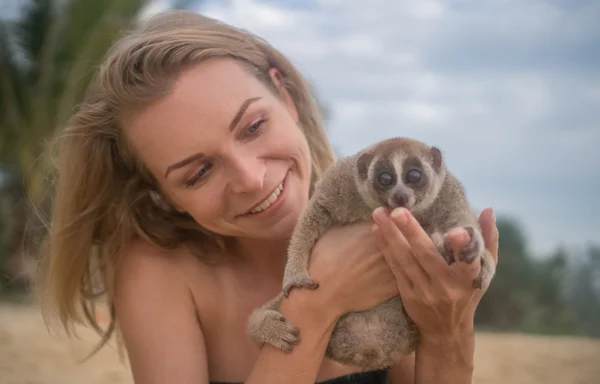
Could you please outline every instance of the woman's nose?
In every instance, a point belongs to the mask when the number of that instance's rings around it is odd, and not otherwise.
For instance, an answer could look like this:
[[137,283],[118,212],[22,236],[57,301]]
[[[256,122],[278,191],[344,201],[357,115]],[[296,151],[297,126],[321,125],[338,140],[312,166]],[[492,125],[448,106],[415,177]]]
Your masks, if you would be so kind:
[[243,193],[254,192],[262,189],[266,171],[266,166],[265,162],[255,158],[253,159],[245,157],[245,158],[236,159],[233,163],[234,172],[232,173],[231,190],[235,193]]

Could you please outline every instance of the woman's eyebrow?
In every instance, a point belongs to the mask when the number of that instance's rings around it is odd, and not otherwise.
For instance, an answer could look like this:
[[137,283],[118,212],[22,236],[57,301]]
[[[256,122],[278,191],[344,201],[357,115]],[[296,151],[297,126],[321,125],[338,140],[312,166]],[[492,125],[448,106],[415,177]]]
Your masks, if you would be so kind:
[[230,122],[229,131],[233,131],[243,116],[243,115],[249,106],[252,103],[261,99],[261,97],[253,97],[244,101],[235,115],[231,123]]
[[182,160],[167,167],[164,177],[167,178],[168,175],[174,170],[182,167],[192,162],[202,158],[205,155],[202,153],[196,153]]

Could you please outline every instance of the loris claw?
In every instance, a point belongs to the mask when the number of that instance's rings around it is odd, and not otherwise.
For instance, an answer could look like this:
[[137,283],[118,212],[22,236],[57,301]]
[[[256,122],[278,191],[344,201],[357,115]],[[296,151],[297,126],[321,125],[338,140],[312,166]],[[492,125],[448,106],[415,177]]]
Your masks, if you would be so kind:
[[299,275],[297,276],[289,277],[287,282],[283,285],[283,295],[287,298],[292,289],[297,288],[304,288],[314,290],[319,287],[319,283],[313,280],[310,276],[306,275]]

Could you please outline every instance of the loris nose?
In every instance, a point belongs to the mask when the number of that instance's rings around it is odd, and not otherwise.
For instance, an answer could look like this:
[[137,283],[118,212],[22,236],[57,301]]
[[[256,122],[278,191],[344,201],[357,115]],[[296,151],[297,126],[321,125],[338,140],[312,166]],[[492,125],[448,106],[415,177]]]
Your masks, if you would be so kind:
[[395,192],[392,198],[393,201],[397,207],[405,207],[408,202],[409,198],[407,193],[403,191],[399,191]]

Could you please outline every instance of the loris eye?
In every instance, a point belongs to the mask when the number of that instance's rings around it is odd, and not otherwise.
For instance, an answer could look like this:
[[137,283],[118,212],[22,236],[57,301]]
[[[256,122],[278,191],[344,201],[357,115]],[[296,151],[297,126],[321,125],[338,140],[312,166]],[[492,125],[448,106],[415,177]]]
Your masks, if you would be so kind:
[[383,173],[379,174],[379,183],[382,185],[387,186],[392,184],[393,182],[393,177],[390,173],[386,172],[381,172]]
[[406,181],[409,183],[416,183],[420,181],[422,177],[422,175],[421,171],[414,169],[412,170],[410,170],[406,175]]

